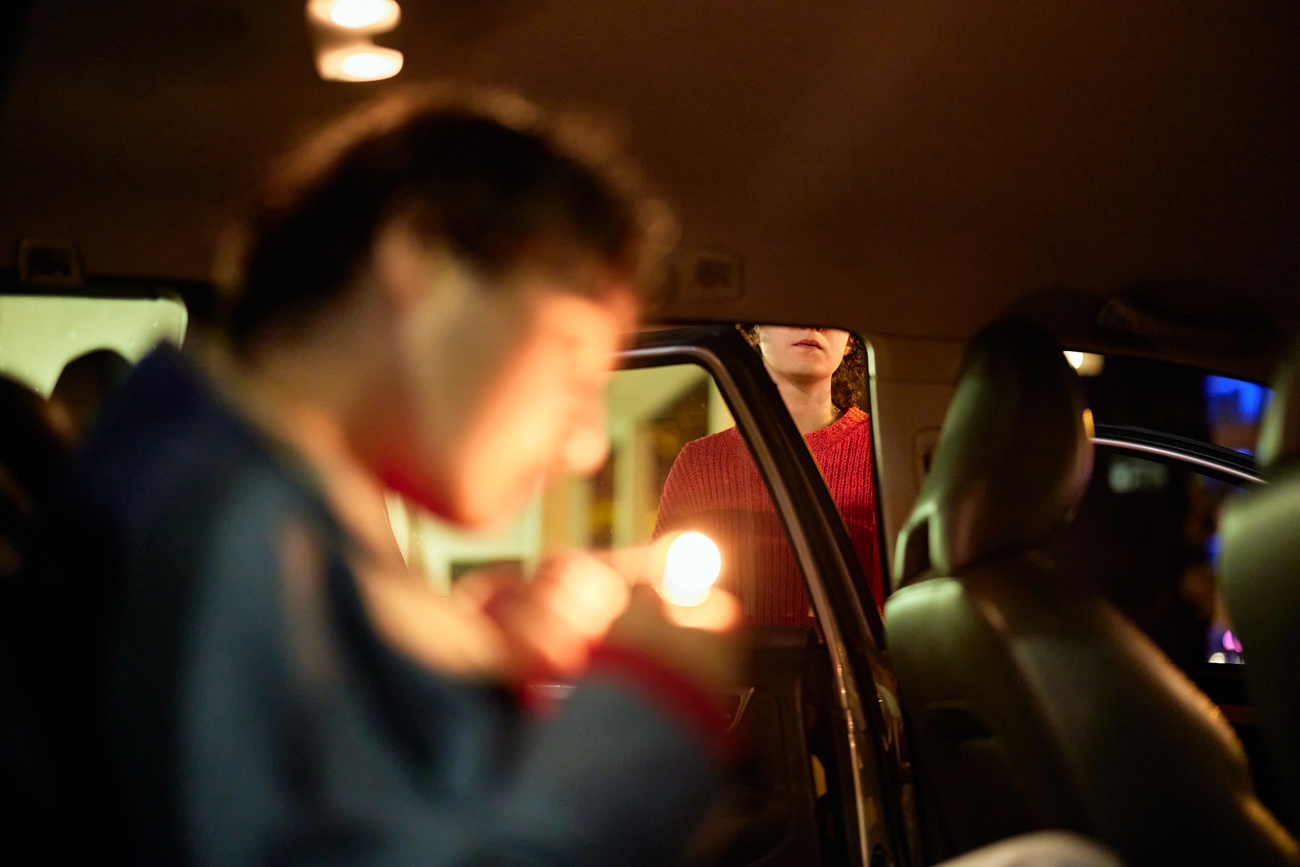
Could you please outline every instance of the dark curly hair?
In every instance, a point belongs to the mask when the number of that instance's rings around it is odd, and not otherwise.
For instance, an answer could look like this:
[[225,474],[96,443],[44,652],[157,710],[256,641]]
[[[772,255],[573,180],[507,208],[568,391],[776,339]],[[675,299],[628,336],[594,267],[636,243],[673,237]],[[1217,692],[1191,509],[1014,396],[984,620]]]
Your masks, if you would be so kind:
[[[849,348],[839,366],[832,376],[831,389],[832,404],[840,414],[855,406],[861,408],[865,400],[866,384],[866,359],[865,348],[862,342],[852,331],[848,332]],[[752,347],[761,354],[757,330],[760,323],[740,323],[735,326],[741,332]]]
[[[493,282],[526,261],[563,270],[593,255],[618,276],[643,289],[676,230],[667,208],[644,194],[639,174],[630,167],[610,137],[588,119],[548,113],[510,93],[442,85],[425,85],[404,89],[366,105],[324,129],[275,165],[254,197],[247,216],[218,261],[216,280],[222,293],[222,318],[227,337],[238,352],[275,327],[307,319],[353,286],[369,258],[377,232],[394,217],[406,217],[425,243],[442,246]],[[600,292],[602,287],[573,286],[575,292]]]

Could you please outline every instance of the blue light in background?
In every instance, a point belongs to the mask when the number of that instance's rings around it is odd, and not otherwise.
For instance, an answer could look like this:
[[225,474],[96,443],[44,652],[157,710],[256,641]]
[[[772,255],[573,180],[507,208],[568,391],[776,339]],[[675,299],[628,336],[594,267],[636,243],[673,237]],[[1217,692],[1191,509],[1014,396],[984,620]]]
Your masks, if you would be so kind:
[[1271,392],[1268,388],[1255,383],[1218,376],[1207,375],[1202,382],[1209,416],[1207,420],[1211,426],[1238,423],[1257,425]]

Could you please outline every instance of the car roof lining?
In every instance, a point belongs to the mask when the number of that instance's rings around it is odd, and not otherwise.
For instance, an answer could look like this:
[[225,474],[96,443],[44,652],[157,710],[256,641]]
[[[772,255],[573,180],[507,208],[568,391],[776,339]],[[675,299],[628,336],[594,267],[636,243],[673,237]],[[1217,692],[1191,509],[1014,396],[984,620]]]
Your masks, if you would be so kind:
[[[386,43],[407,50],[406,80],[457,78],[518,87],[544,101],[612,117],[682,217],[685,243],[740,256],[747,282],[737,298],[677,296],[663,315],[676,320],[819,321],[884,335],[962,339],[1028,294],[1057,288],[1104,296],[1152,279],[1252,299],[1281,333],[1300,319],[1300,53],[1300,4],[1270,2],[1193,6],[1171,0],[1125,6],[991,2],[967,6],[906,0],[859,4],[639,2],[599,0],[547,5],[534,0],[464,1],[404,6],[402,24]],[[205,280],[214,241],[266,157],[322,118],[388,85],[340,86],[315,79],[301,3],[105,4],[90,0],[32,2],[24,45],[13,65],[1,135],[0,268],[21,237],[70,237],[82,246],[90,273]],[[1062,342],[1100,349],[1104,337],[1063,309],[1049,326]],[[1248,358],[1210,364],[1242,375],[1269,367],[1277,351],[1272,346]]]

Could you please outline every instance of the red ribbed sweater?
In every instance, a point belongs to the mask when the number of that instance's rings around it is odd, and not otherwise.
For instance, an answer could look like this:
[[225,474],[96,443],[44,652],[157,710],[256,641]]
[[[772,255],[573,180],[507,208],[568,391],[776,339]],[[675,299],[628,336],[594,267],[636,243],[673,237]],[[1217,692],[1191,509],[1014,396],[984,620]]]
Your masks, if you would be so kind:
[[[688,443],[670,469],[658,510],[655,535],[674,530],[696,530],[708,534],[720,547],[724,567],[718,584],[739,596],[747,622],[768,625],[803,625],[810,622],[810,605],[805,585],[766,488],[739,432],[733,428]],[[864,411],[853,407],[832,424],[804,436],[844,520],[877,606],[883,608],[869,418]]]

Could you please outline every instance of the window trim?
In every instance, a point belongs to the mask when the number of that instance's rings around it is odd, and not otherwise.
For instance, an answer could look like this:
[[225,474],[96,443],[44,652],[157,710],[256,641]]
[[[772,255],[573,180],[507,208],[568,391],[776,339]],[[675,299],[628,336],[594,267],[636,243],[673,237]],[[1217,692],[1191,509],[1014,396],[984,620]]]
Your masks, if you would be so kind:
[[1132,426],[1096,424],[1092,441],[1095,446],[1106,446],[1136,452],[1148,457],[1167,462],[1175,461],[1195,465],[1202,473],[1236,485],[1252,485],[1265,483],[1252,456],[1220,446],[1180,436]]

